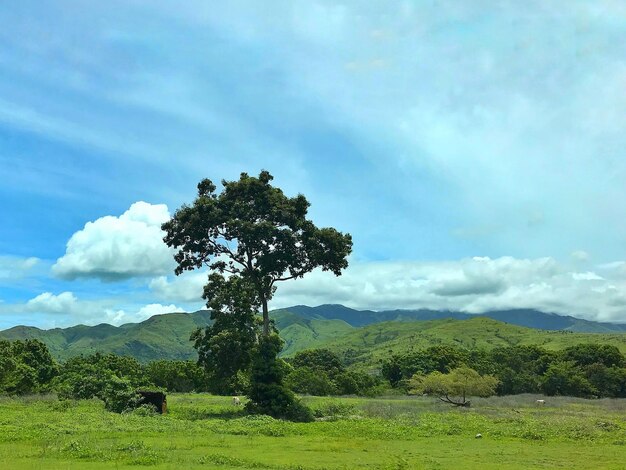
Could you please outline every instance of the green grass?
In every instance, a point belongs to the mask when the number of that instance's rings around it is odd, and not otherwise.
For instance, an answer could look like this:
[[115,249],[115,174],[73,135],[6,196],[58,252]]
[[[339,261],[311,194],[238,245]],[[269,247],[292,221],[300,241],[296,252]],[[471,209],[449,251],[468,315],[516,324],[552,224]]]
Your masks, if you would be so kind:
[[[623,468],[626,461],[626,400],[594,400],[548,398],[545,407],[535,406],[535,396],[528,395],[475,400],[475,408],[467,410],[453,409],[426,397],[403,397],[380,399],[344,398],[304,398],[320,419],[313,423],[289,423],[266,417],[245,417],[241,409],[230,405],[230,398],[204,395],[172,395],[168,397],[170,413],[164,416],[119,415],[106,412],[98,400],[62,403],[52,397],[12,399],[0,399],[0,469],[40,469],[165,468],[310,470],[328,469],[513,468]],[[475,439],[476,432],[483,435],[483,439]]]

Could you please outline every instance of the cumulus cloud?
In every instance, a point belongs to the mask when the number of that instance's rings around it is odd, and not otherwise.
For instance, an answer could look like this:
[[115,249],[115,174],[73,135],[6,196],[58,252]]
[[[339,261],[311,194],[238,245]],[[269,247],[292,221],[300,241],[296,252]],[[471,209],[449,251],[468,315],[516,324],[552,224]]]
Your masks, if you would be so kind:
[[72,292],[66,292],[56,295],[49,292],[45,292],[29,300],[26,305],[29,311],[36,312],[60,314],[60,313],[71,314],[76,313],[76,309],[78,302],[78,300]]
[[152,291],[158,298],[182,302],[197,302],[202,301],[203,287],[207,282],[208,273],[204,272],[194,272],[180,275],[171,280],[164,276],[158,277],[150,281],[149,286]]
[[129,322],[139,322],[156,315],[177,312],[185,312],[184,309],[174,304],[164,305],[157,303],[153,303],[141,306],[133,305],[122,308],[113,308],[113,299],[95,300],[80,300],[74,293],[66,291],[59,294],[54,294],[50,292],[45,292],[36,296],[22,305],[12,305],[8,306],[12,311],[43,315],[51,320],[47,323],[57,326],[61,325],[66,326],[73,325],[79,322],[89,324],[95,324],[104,322],[116,325]]
[[451,310],[478,313],[499,309],[533,308],[547,312],[572,315],[593,320],[608,321],[626,321],[626,280],[608,274],[604,277],[592,272],[577,272],[551,258],[528,259],[475,257],[458,261],[426,262],[393,262],[355,263],[339,278],[317,271],[302,279],[281,285],[273,302],[274,309],[297,304],[317,305],[324,303],[341,303],[355,308],[370,309],[387,309],[391,308]]
[[128,279],[133,277],[152,276],[168,272],[173,269],[172,251],[162,242],[163,234],[161,224],[169,219],[170,215],[167,206],[163,204],[154,205],[144,202],[136,202],[120,216],[106,216],[86,224],[83,229],[73,234],[67,243],[66,252],[53,267],[53,272],[63,279],[94,278],[109,281]]

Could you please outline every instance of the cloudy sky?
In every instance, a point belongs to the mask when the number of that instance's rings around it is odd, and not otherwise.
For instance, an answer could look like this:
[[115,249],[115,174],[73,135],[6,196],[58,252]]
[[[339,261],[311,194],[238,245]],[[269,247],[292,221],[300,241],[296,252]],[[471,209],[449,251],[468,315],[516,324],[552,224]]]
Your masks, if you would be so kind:
[[530,307],[592,319],[626,322],[626,5],[620,1],[391,1],[385,2],[291,1],[173,2],[142,0],[96,2],[6,0],[0,12],[0,329],[23,323],[43,327],[140,321],[155,313],[197,310],[206,272],[174,276],[171,252],[162,244],[160,226],[180,205],[193,199],[197,182],[206,176],[216,181],[268,169],[288,195],[305,194],[312,204],[310,216],[316,223],[352,233],[355,244],[349,270],[339,279],[317,273],[281,287],[272,305],[339,303],[358,308],[441,308],[478,312],[499,308]]

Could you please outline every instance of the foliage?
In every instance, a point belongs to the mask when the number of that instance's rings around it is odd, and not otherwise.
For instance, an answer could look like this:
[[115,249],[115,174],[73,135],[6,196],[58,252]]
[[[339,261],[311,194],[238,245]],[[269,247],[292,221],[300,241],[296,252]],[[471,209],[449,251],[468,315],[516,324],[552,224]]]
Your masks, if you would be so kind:
[[[442,355],[442,349],[436,348],[414,351],[404,355],[393,355],[381,364],[381,374],[393,387],[403,388],[408,381],[410,373],[427,374],[433,363],[445,370],[446,366],[455,362],[472,366],[480,373],[495,376],[499,382],[496,390],[499,395],[505,395],[525,393],[544,393],[550,395],[567,395],[583,397],[626,397],[626,368],[620,365],[624,364],[624,356],[614,346],[583,343],[566,348],[562,351],[550,351],[535,345],[500,347],[489,350],[458,350],[455,354],[448,345]],[[430,352],[439,350],[438,359],[431,360],[428,356]]]
[[244,278],[232,276],[227,279],[217,273],[212,273],[205,288],[205,296],[208,300],[207,305],[211,310],[211,317],[213,324],[203,329],[198,329],[190,336],[198,353],[198,364],[203,367],[208,375],[212,392],[224,394],[240,394],[244,392],[252,360],[252,356],[260,331],[260,324],[257,313],[259,307],[258,296],[254,286]]
[[294,368],[287,377],[286,383],[294,392],[319,396],[334,395],[346,395],[350,394],[359,395],[366,395],[375,387],[379,385],[379,381],[371,375],[355,371],[347,371],[339,356],[327,349],[315,349],[298,352],[289,362]]
[[296,368],[306,367],[311,369],[325,372],[330,377],[334,377],[345,370],[345,367],[337,354],[327,349],[311,349],[296,353],[290,363]]
[[286,369],[282,360],[277,358],[278,352],[283,345],[277,334],[267,337],[262,337],[259,342],[257,352],[254,357],[251,374],[251,384],[249,394],[250,401],[246,404],[246,409],[250,412],[256,414],[266,414],[273,417],[305,422],[313,420],[311,411],[298,400],[292,391],[283,384]]
[[626,397],[626,368],[613,366],[609,367],[601,363],[587,365],[584,369],[585,376],[594,389],[597,391],[599,396],[615,398]]
[[373,396],[377,394],[380,390],[381,381],[378,377],[358,371],[345,371],[338,374],[334,377],[334,383],[340,395],[350,395]]
[[21,395],[47,391],[50,381],[58,374],[58,367],[45,344],[35,339],[12,341],[0,341],[0,394]]
[[466,366],[462,366],[453,370],[445,375],[437,370],[427,375],[419,374],[414,375],[409,384],[411,393],[424,393],[436,395],[442,401],[458,406],[469,406],[470,402],[466,399],[471,396],[486,397],[493,395],[495,391],[498,381],[495,377],[488,375],[481,376],[478,372]]
[[599,392],[595,389],[584,375],[581,369],[577,367],[575,362],[571,361],[559,361],[550,365],[542,379],[542,391],[547,395],[557,395],[574,396],[589,397],[597,395]]
[[97,398],[103,400],[108,411],[121,412],[129,410],[137,406],[138,401],[137,388],[154,387],[145,375],[141,365],[133,358],[118,356],[111,354],[104,355],[97,353],[90,356],[82,356],[70,359],[63,364],[59,375],[55,380],[53,385],[60,399],[84,399]]
[[138,406],[140,397],[137,393],[136,389],[130,381],[130,380],[112,375],[107,382],[99,397],[104,401],[105,408],[110,411],[120,413],[133,410]]
[[[223,191],[218,194],[212,181],[205,179],[198,184],[198,196],[191,206],[185,205],[178,209],[171,220],[163,224],[162,228],[166,233],[164,240],[168,246],[178,249],[175,258],[178,265],[176,274],[206,266],[215,274],[236,276],[253,285],[263,310],[263,331],[265,336],[271,335],[267,304],[275,291],[276,283],[301,277],[318,267],[338,275],[347,267],[347,257],[351,251],[352,243],[350,235],[345,235],[332,228],[319,228],[306,218],[309,203],[302,194],[290,199],[278,188],[270,184],[273,178],[269,172],[263,171],[256,178],[242,172],[238,181],[222,181]],[[203,293],[209,302],[220,292],[210,288]]]
[[324,396],[338,394],[338,389],[325,371],[318,370],[306,366],[296,368],[288,374],[285,380],[285,385],[289,388],[297,393],[319,396]]
[[170,392],[199,392],[208,391],[209,387],[209,378],[203,369],[195,361],[180,361],[161,360],[151,362],[144,367],[144,369],[147,381]]
[[382,375],[389,380],[392,385],[397,386],[403,378],[407,379],[416,374],[420,374],[424,375],[436,371],[445,373],[466,363],[468,359],[468,352],[451,346],[441,345],[439,346],[432,346],[423,350],[414,351],[405,355],[397,356],[393,356],[388,362],[383,364],[382,369]]
[[547,351],[537,346],[516,346],[504,348],[496,348],[488,354],[489,360],[493,365],[492,369],[494,374],[499,378],[498,393],[502,395],[525,393],[538,393],[541,389],[541,377],[557,356],[556,352]]
[[[347,266],[347,259],[352,247],[351,237],[332,228],[319,228],[306,218],[309,204],[303,194],[290,199],[279,189],[270,184],[273,178],[269,172],[263,171],[256,178],[242,172],[238,181],[222,181],[223,191],[218,194],[212,181],[205,179],[198,184],[198,196],[191,206],[184,205],[176,211],[172,219],[162,225],[165,244],[178,250],[174,257],[177,263],[176,274],[207,266],[211,272],[203,295],[212,311],[214,325],[193,335],[200,362],[217,378],[216,383],[227,383],[252,364],[249,407],[251,411],[300,420],[308,420],[310,415],[283,384],[277,357],[282,345],[278,337],[274,338],[267,305],[276,290],[276,283],[299,278],[317,268],[339,275]],[[263,315],[262,340],[258,339],[255,315],[260,306]]]
[[626,364],[626,360],[617,347],[606,344],[591,344],[579,344],[565,348],[561,354],[562,360],[574,362],[578,366],[588,366],[594,364],[602,364],[607,367],[624,367]]

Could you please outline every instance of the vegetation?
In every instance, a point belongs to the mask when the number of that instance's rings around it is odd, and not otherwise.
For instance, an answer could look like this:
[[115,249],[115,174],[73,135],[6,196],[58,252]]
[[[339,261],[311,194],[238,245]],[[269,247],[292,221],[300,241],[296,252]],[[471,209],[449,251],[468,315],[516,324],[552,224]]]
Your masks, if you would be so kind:
[[178,209],[171,220],[163,224],[162,228],[166,233],[164,240],[167,245],[178,249],[175,259],[178,264],[176,274],[206,266],[213,272],[205,289],[205,298],[210,301],[226,283],[221,277],[225,274],[238,277],[252,286],[262,309],[263,319],[263,334],[267,337],[271,332],[268,304],[275,292],[277,283],[302,277],[316,268],[332,272],[338,276],[347,266],[347,258],[352,248],[351,236],[339,232],[332,228],[317,228],[311,220],[306,219],[309,203],[302,194],[290,199],[278,188],[271,185],[273,178],[269,172],[263,170],[258,177],[251,177],[243,172],[238,181],[222,181],[223,191],[217,195],[216,187],[211,180],[205,179],[198,184],[198,197],[190,207],[186,205]]
[[0,394],[18,394],[38,393],[47,391],[50,383],[58,372],[57,366],[44,343],[37,340],[14,341],[0,341]]
[[[238,181],[222,181],[223,191],[218,194],[212,181],[205,179],[198,184],[198,196],[191,206],[184,205],[176,211],[172,219],[162,225],[165,244],[178,250],[174,257],[177,263],[176,274],[206,266],[211,271],[203,295],[211,312],[212,325],[193,335],[194,345],[199,352],[199,362],[226,388],[233,388],[236,377],[251,368],[248,411],[297,420],[310,420],[310,414],[283,383],[284,371],[278,356],[283,344],[270,323],[268,304],[280,282],[300,278],[317,268],[339,275],[347,266],[347,259],[352,247],[351,237],[331,228],[319,228],[306,218],[309,204],[303,194],[290,199],[270,183],[273,178],[269,172],[263,170],[257,178],[242,173]],[[260,308],[262,315],[262,332],[257,332],[255,315]]]
[[381,381],[378,377],[360,372],[347,370],[338,356],[328,349],[318,349],[298,352],[290,362],[293,368],[286,378],[286,382],[291,389],[297,393],[320,396],[333,395],[373,395],[381,390]]
[[418,394],[422,393],[436,396],[442,401],[457,406],[470,407],[470,402],[467,398],[471,396],[484,397],[488,397],[494,395],[498,381],[495,377],[488,375],[481,376],[478,372],[466,366],[462,366],[453,370],[445,375],[437,370],[427,375],[419,374],[414,375],[409,383],[410,393]]
[[[298,352],[286,362],[282,359],[265,357],[266,365],[257,362],[258,371],[240,370],[235,378],[241,389],[256,395],[260,403],[273,404],[273,398],[260,396],[274,380],[288,389],[282,395],[286,401],[295,393],[320,396],[337,395],[377,396],[391,388],[405,394],[417,386],[409,381],[416,376],[427,376],[436,372],[444,375],[463,366],[470,366],[480,374],[493,376],[498,380],[495,392],[499,395],[538,393],[592,398],[597,397],[626,398],[626,361],[623,354],[614,346],[583,343],[555,352],[536,346],[516,346],[473,350],[443,345],[414,350],[404,354],[395,354],[379,363],[377,372],[369,373],[353,365],[348,367],[339,355],[327,348]],[[54,361],[44,344],[35,340],[0,342],[0,394],[10,395],[55,392],[62,398],[77,399],[98,398],[106,402],[106,387],[113,382],[119,391],[124,383],[127,390],[142,388],[161,388],[170,392],[202,392],[239,393],[232,382],[217,383],[215,369],[200,366],[193,361],[156,361],[143,365],[133,358],[108,354],[97,354],[72,358],[60,364]],[[279,337],[272,334],[269,354],[281,346]],[[254,373],[261,387],[250,383]],[[255,361],[257,353],[249,355]]]
[[[289,357],[302,350],[318,348],[327,348],[338,354],[345,363],[366,371],[376,371],[382,361],[394,354],[403,354],[414,350],[436,345],[460,346],[466,349],[490,349],[519,345],[536,345],[551,351],[558,351],[580,343],[613,345],[626,354],[626,334],[575,333],[567,331],[549,331],[520,327],[481,317],[474,317],[468,320],[394,321],[356,328],[342,320],[325,318],[313,313],[299,314],[282,310],[269,312],[285,343],[281,357]],[[61,361],[80,354],[109,353],[134,357],[144,364],[156,360],[197,360],[198,356],[189,339],[190,332],[211,324],[210,314],[207,310],[188,314],[181,313],[157,315],[141,323],[120,326],[100,325],[92,327],[82,326],[44,331],[36,328],[18,327],[0,332],[0,339],[15,340],[38,339],[46,344],[54,358]],[[306,308],[312,312],[323,311],[316,308]]]
[[[124,414],[107,413],[100,401],[86,400],[60,402],[51,397],[0,398],[2,429],[0,436],[0,467],[17,470],[39,468],[57,470],[70,468],[93,469],[115,468],[256,469],[281,470],[359,469],[364,468],[375,470],[437,468],[492,469],[564,468],[571,469],[621,469],[626,459],[625,400],[588,400],[557,397],[548,399],[544,407],[535,405],[536,395],[474,399],[472,408],[455,408],[425,397],[365,398],[303,398],[318,419],[310,423],[294,423],[263,416],[246,416],[241,408],[232,406],[229,397],[169,394],[167,415],[153,415],[140,410]],[[484,439],[474,439],[480,432]]]
[[498,381],[496,392],[501,395],[525,393],[543,393],[547,395],[562,395],[582,397],[601,397],[622,398],[626,397],[626,364],[624,355],[614,346],[588,344],[584,343],[568,347],[559,352],[550,351],[537,346],[523,346],[501,347],[490,350],[470,350],[449,346],[436,346],[400,355],[395,355],[382,363],[381,372],[393,387],[407,390],[407,383],[416,373],[420,376],[434,373],[445,374],[463,365],[471,366],[482,374],[492,374]]

